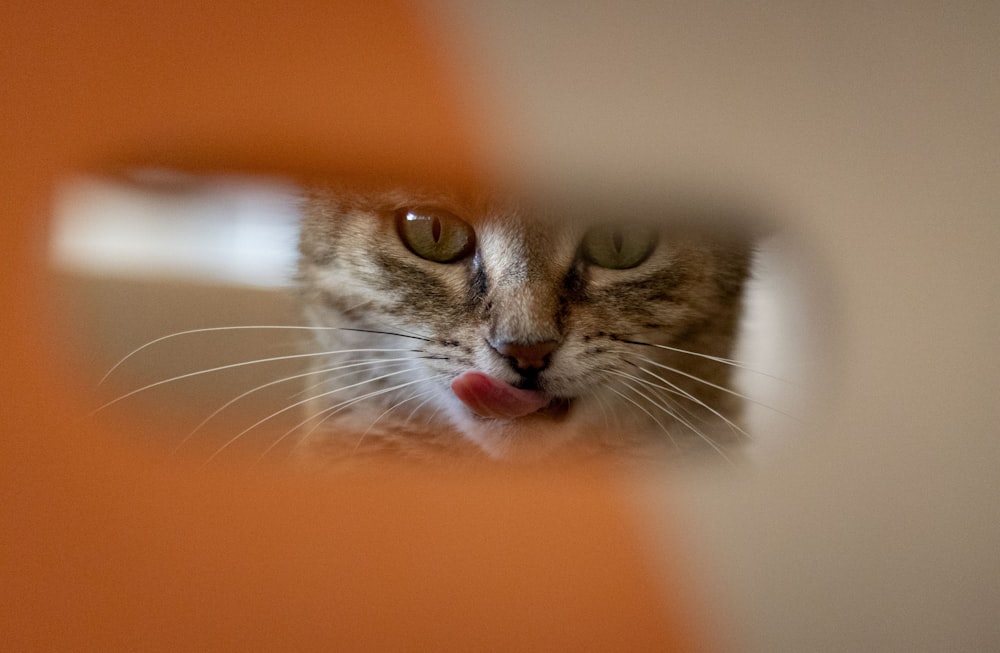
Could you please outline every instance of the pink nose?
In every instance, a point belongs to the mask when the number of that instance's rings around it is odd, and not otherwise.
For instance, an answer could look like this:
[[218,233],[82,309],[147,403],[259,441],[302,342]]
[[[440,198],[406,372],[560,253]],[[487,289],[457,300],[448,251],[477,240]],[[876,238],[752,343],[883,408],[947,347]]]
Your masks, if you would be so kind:
[[513,360],[517,368],[521,370],[542,370],[548,365],[550,354],[558,348],[560,342],[553,340],[535,343],[503,342],[494,347],[500,354]]

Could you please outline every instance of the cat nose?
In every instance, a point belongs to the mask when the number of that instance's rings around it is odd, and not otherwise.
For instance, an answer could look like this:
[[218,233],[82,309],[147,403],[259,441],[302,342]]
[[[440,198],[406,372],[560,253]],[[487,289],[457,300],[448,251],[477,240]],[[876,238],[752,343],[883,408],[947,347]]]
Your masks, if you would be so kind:
[[559,342],[555,340],[534,343],[510,342],[502,342],[493,347],[497,352],[506,357],[513,360],[518,370],[541,370],[548,366],[550,355],[559,347]]

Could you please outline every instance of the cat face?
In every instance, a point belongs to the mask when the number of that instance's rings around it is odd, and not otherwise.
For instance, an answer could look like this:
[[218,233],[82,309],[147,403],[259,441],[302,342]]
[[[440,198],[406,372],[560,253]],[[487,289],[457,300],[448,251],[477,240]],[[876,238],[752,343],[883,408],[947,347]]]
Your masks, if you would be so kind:
[[665,215],[613,216],[561,210],[485,196],[446,195],[396,191],[360,193],[328,190],[314,192],[307,201],[300,245],[300,279],[305,307],[325,354],[317,365],[319,384],[309,408],[315,418],[306,442],[328,449],[391,451],[427,457],[441,451],[481,451],[493,457],[536,458],[570,443],[602,449],[681,447],[692,442],[719,448],[737,432],[737,403],[728,391],[729,366],[719,360],[731,354],[749,260],[748,243]]

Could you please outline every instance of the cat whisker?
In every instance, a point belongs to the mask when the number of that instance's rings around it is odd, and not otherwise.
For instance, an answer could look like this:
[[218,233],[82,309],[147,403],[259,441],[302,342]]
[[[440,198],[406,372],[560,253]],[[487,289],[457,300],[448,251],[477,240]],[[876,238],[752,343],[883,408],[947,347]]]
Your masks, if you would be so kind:
[[[673,389],[666,386],[659,385],[632,375],[624,375],[628,378],[657,391],[663,397],[664,401],[669,401],[672,407],[683,412],[693,419],[702,419],[696,414],[692,408],[681,402],[670,400],[665,394],[671,394],[683,397],[680,393]],[[612,370],[612,373],[626,374],[616,370]]]
[[264,358],[218,366],[179,375],[148,384],[124,394],[100,406],[91,413],[92,416],[128,398],[148,390],[167,384],[216,372],[259,364],[274,362],[352,353],[375,353],[402,352],[421,353],[417,350],[404,348],[396,349],[353,349],[296,354]]
[[621,384],[630,389],[669,417],[698,435],[704,440],[709,441],[709,438],[689,421],[678,412],[683,410],[690,415],[691,413],[680,406],[664,393],[663,389],[637,379],[633,381],[625,381]]
[[[359,327],[337,327],[341,330],[380,335],[385,335],[423,340],[427,342],[439,342],[439,339],[430,334],[403,328],[398,324],[393,324],[393,330],[366,329]],[[371,300],[366,300],[346,310],[348,314],[359,312],[362,307],[368,307],[372,306],[376,303]]]
[[441,409],[440,405],[435,407],[432,413],[425,418],[425,423],[429,425],[433,425],[434,424],[438,414]]
[[[326,421],[335,414],[348,407],[355,404],[390,392],[394,392],[406,387],[416,384],[435,380],[446,377],[446,374],[440,374],[427,378],[413,380],[378,390],[372,391],[337,404],[322,410],[297,425],[296,429],[301,427],[321,416],[324,416],[302,437],[308,437]],[[384,417],[385,412],[378,417]]]
[[164,335],[147,342],[133,350],[118,361],[102,376],[97,385],[101,385],[122,365],[136,355],[150,347],[162,342],[187,335],[227,331],[256,330],[318,331],[339,330],[341,327],[328,327],[293,325],[237,325],[235,326],[212,327],[184,330]]
[[392,331],[374,330],[357,328],[339,327],[340,330],[347,331],[373,334],[415,339],[427,342],[437,342],[437,340],[423,336],[400,333]]
[[[682,417],[669,407],[659,402],[648,393],[638,389],[633,385],[625,380],[624,385],[681,424],[690,430],[706,443],[730,465],[734,464],[732,460],[728,457],[718,443],[696,427],[689,421]],[[631,402],[640,408],[663,428],[661,423],[647,410],[635,401]],[[640,379],[635,379],[642,385],[646,387],[651,387],[648,383],[644,382]],[[667,430],[672,442],[677,446],[677,442]]]
[[[407,417],[404,423],[409,424],[413,419],[416,413],[431,400],[434,396],[434,391],[428,391],[428,396],[425,400],[416,405],[410,412]],[[435,413],[436,415],[437,410],[436,408]]]
[[773,411],[797,422],[802,420],[782,410],[759,401],[749,396],[721,385],[714,383],[695,375],[683,371],[674,367],[661,363],[649,358],[640,356],[633,356],[638,360],[688,378],[703,384]]
[[[244,429],[224,443],[206,460],[203,466],[210,463],[226,449],[239,440],[245,435],[258,427],[280,415],[317,399],[367,384],[379,381],[383,379],[413,371],[418,368],[408,368],[368,379],[300,400],[271,413]],[[295,426],[267,449],[263,455],[290,433],[295,431],[314,419],[316,415],[313,415]],[[336,405],[341,406],[349,405],[353,399]],[[371,392],[361,397],[373,396]],[[383,391],[377,391],[373,394],[378,394]],[[327,411],[323,410],[319,414]]]
[[755,374],[769,378],[783,383],[790,384],[789,380],[755,368],[738,360],[716,356],[661,344],[638,341],[617,337],[615,340],[623,343],[651,347],[704,359],[726,365]]
[[626,401],[632,404],[645,413],[648,417],[654,421],[667,436],[675,447],[679,447],[678,443],[669,429],[646,408],[636,401],[616,389],[609,384],[606,388]]
[[[363,441],[375,426],[381,419],[400,406],[410,401],[428,395],[428,399],[437,391],[436,387],[429,390],[417,393],[392,405],[377,416],[371,423],[368,428],[364,431],[353,449],[354,454],[358,451]],[[426,379],[426,381],[432,381],[448,376],[444,374],[440,374]]]
[[[662,399],[670,404],[670,408],[653,403],[666,412],[697,435],[714,449],[721,454],[720,447],[717,442],[695,426],[691,420],[696,420],[705,421],[682,404],[670,400],[666,397],[661,395]],[[726,417],[703,402],[692,397],[684,397],[691,399],[711,412],[724,421],[729,428],[749,439],[753,439],[748,433]],[[679,394],[671,389],[637,377],[630,377],[642,386],[654,390],[674,394]],[[683,411],[689,415],[691,419],[684,418],[677,411]]]
[[620,371],[608,370],[613,374],[627,377],[650,387],[655,387],[685,398],[704,408],[722,420],[732,429],[741,434],[748,440],[753,440],[752,436],[739,426],[720,412],[716,410],[700,399],[659,375],[643,367],[636,365],[639,370],[653,377],[666,385],[662,386]]
[[609,432],[613,429],[612,428],[609,417],[608,410],[607,406],[603,397],[599,394],[593,394],[594,398],[596,399],[601,410],[604,421],[605,430]]
[[402,357],[404,358],[382,359],[369,359],[331,368],[323,371],[336,371],[342,369],[359,367],[362,369],[354,369],[346,373],[325,377],[319,381],[311,384],[295,393],[288,398],[293,399],[304,395],[320,387],[341,379],[352,376],[367,373],[367,368],[376,367],[384,368],[397,366],[403,363],[409,363],[421,357]]
[[[326,421],[342,410],[362,401],[418,383],[422,383],[431,379],[419,379],[374,391],[343,401],[312,414],[307,418],[289,429],[264,450],[258,459],[262,460],[267,454],[290,435],[301,429],[311,422],[316,422],[311,428],[300,436],[300,442],[307,438]],[[222,447],[226,447],[241,436],[238,436]],[[436,379],[447,375],[439,375],[431,378]],[[413,371],[417,368],[412,368],[401,372]],[[221,448],[212,457],[213,458],[221,452]],[[333,392],[315,397],[326,396]],[[210,458],[206,463],[212,462]]]
[[[352,363],[314,370],[284,377],[259,385],[244,392],[229,400],[211,413],[190,431],[172,451],[172,456],[176,454],[190,439],[213,419],[227,408],[244,398],[261,390],[293,380],[326,373],[362,366],[370,367],[379,363],[412,362],[412,358],[384,359],[376,359]],[[315,387],[346,375],[339,375],[323,379],[319,384],[310,387]],[[303,393],[296,393],[293,397]]]

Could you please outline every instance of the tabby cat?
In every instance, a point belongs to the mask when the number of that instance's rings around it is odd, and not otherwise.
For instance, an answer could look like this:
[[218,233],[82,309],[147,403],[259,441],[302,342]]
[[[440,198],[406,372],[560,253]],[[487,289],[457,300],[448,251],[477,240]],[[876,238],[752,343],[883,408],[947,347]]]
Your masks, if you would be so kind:
[[739,425],[741,399],[730,387],[733,353],[752,250],[751,238],[741,230],[720,228],[713,215],[678,209],[601,210],[598,203],[555,206],[483,193],[321,189],[310,192],[305,202],[298,277],[305,308],[322,355],[315,360],[308,411],[311,418],[298,449],[312,460],[339,460],[377,455],[433,460],[455,455],[531,461],[569,452],[645,456],[670,451],[704,450],[723,456],[747,436]]

